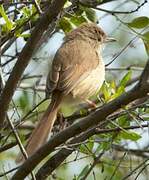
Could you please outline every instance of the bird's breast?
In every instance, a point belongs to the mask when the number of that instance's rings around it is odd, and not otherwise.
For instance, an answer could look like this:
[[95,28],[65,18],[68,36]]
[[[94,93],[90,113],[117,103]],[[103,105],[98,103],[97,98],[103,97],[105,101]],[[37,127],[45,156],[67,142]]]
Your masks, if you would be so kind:
[[72,91],[71,93],[72,93],[73,98],[77,98],[78,100],[78,98],[84,100],[82,99],[87,99],[92,96],[96,94],[97,92],[101,87],[105,79],[105,67],[103,61],[100,61],[96,69],[92,70],[90,73],[85,79],[78,83]]
[[[83,103],[92,96],[96,94],[101,87],[105,79],[105,67],[103,61],[100,61],[96,69],[92,70],[90,74],[83,80],[78,83],[74,88],[63,100],[62,105],[61,103],[62,112],[67,116],[72,114],[76,109],[76,105]],[[68,114],[68,109],[70,109],[70,111]]]

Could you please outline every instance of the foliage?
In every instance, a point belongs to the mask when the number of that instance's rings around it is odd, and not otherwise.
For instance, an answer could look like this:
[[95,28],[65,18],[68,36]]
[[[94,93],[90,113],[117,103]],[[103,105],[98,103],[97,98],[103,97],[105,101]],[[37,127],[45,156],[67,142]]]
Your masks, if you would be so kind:
[[[55,25],[54,30],[48,29],[43,35],[39,43],[39,54],[34,55],[29,66],[20,79],[16,93],[10,105],[8,114],[16,129],[18,130],[21,141],[24,144],[35,123],[40,117],[49,102],[45,102],[38,106],[38,104],[44,97],[45,82],[41,80],[40,72],[43,76],[45,69],[41,65],[44,60],[41,57],[40,49],[44,49],[45,44],[49,44],[49,37],[56,37],[58,42],[59,36],[62,32],[63,36],[84,22],[99,22],[104,28],[104,18],[108,25],[107,34],[111,33],[119,39],[117,44],[112,46],[110,52],[107,46],[102,56],[111,56],[112,60],[123,48],[123,56],[118,56],[120,61],[116,65],[115,70],[110,71],[105,71],[109,76],[99,92],[97,97],[92,98],[99,107],[112,101],[126,92],[136,84],[135,78],[139,77],[141,68],[145,58],[149,53],[149,19],[146,14],[138,16],[140,8],[137,9],[138,14],[123,11],[128,4],[130,11],[133,4],[138,7],[139,1],[129,1],[125,4],[116,1],[117,6],[115,11],[111,0],[111,6],[106,6],[106,1],[95,1],[99,4],[105,4],[106,9],[97,10],[95,5],[79,3],[79,1],[72,2],[67,1],[64,9],[60,12],[58,18],[54,19]],[[102,126],[94,127],[97,132],[85,141],[76,145],[73,151],[78,152],[74,160],[74,153],[57,169],[55,175],[57,179],[66,179],[68,175],[73,180],[81,180],[87,177],[90,179],[111,179],[118,180],[133,171],[130,167],[131,162],[133,166],[137,167],[139,160],[141,162],[149,156],[148,149],[149,144],[143,139],[147,136],[145,126],[149,120],[149,105],[148,98],[136,101],[126,106],[122,104],[121,109],[105,119],[106,123]],[[45,1],[39,0],[37,3],[41,9],[38,9],[37,4],[29,1],[15,3],[16,1],[7,2],[0,5],[0,41],[2,49],[1,58],[1,75],[6,82],[14,65],[22,51],[22,46],[27,43],[35,27],[42,15],[39,10],[44,14],[50,3]],[[6,150],[1,154],[2,148],[17,140],[7,122],[0,134],[0,154],[1,166],[7,166],[7,164],[14,162],[14,154],[17,154],[17,147],[12,150],[8,148],[8,154]],[[86,116],[92,112],[91,108],[85,105],[80,110],[77,106],[77,111],[71,116],[64,118],[70,120],[65,126],[77,119],[76,117]],[[141,40],[141,44],[145,47],[146,53],[141,48],[141,54],[137,42],[129,43],[134,36]],[[145,146],[136,146],[134,151],[131,145],[132,143],[139,144],[140,141],[144,141]],[[53,131],[56,133],[65,127],[57,124]],[[120,34],[124,43],[120,44],[120,40],[117,34]],[[123,60],[126,61],[127,67],[121,66]],[[57,152],[68,144],[61,147],[57,147]],[[0,169],[0,174],[7,170]],[[129,41],[127,45],[124,44],[125,40]],[[110,7],[113,12],[109,12],[108,7]],[[135,66],[135,60],[140,62]],[[147,179],[147,175],[140,174]],[[119,13],[114,13],[118,8]],[[3,51],[7,46],[7,50]],[[120,70],[116,70],[117,66]],[[7,173],[3,178],[7,177]],[[127,53],[124,52],[127,48]],[[46,55],[44,51],[43,56]],[[64,176],[60,177],[62,173]],[[70,162],[73,164],[71,167]],[[32,52],[34,49],[30,49]],[[125,167],[125,173],[123,167]],[[67,111],[69,111],[68,106]],[[68,148],[73,149],[68,146]],[[144,4],[141,7],[146,5]]]

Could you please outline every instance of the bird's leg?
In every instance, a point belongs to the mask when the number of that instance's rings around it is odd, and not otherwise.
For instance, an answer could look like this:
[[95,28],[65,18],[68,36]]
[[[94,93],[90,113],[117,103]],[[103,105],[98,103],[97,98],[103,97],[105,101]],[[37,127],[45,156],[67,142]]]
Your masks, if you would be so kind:
[[84,100],[89,104],[90,108],[93,109],[97,108],[97,105],[92,101],[88,99]]
[[60,125],[60,129],[62,129],[62,131],[65,127],[65,125],[64,118],[62,112],[59,111],[57,115],[57,119],[58,119]]

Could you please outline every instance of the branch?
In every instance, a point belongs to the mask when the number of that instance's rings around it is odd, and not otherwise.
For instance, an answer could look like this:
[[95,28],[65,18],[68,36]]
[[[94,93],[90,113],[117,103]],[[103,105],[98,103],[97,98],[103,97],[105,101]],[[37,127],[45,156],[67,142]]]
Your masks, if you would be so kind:
[[[48,155],[58,146],[64,143],[70,138],[75,136],[85,131],[89,128],[93,127],[103,120],[108,116],[125,105],[126,105],[135,100],[144,97],[149,91],[149,84],[147,85],[146,84],[137,84],[134,88],[112,101],[108,103],[102,107],[98,110],[92,113],[88,116],[84,118],[83,118],[78,122],[65,129],[54,136],[43,146],[34,154],[27,160],[26,160],[12,178],[12,180],[19,179],[24,179],[36,166],[38,164]],[[147,63],[145,69],[141,76],[141,80],[145,78],[142,76],[146,76],[146,69],[149,69],[149,63]],[[148,86],[148,88],[144,88],[144,85],[146,87]],[[84,138],[88,138],[90,136],[88,136]],[[91,136],[93,132],[89,135]],[[149,74],[148,72],[148,76],[149,78]]]
[[149,59],[145,67],[141,77],[140,80],[139,85],[142,89],[146,90],[148,90],[143,88],[149,88]]
[[[27,30],[31,27],[30,26],[26,24],[30,21],[31,18],[35,16],[37,12],[33,13],[35,14],[31,14],[33,15],[31,16],[21,24],[15,27],[15,29],[14,29],[7,34],[1,37],[0,46],[2,47],[9,39],[11,42],[11,39],[16,39],[15,34],[19,29],[23,27],[23,31]],[[33,26],[34,26],[35,23],[30,24]],[[1,51],[3,52],[5,50],[2,49]],[[5,46],[4,47],[5,49]]]
[[115,1],[119,1],[117,0],[105,0],[101,1],[93,0],[72,0],[72,2],[76,2],[74,1],[81,3],[83,5],[90,6],[91,7],[95,6],[94,7],[102,4],[109,3]]
[[42,11],[39,4],[38,4],[37,0],[34,0],[34,3],[37,10],[39,14],[42,14]]
[[[69,156],[80,143],[84,141],[88,138],[95,134],[99,134],[97,135],[104,133],[108,133],[117,131],[121,131],[123,130],[119,128],[107,129],[100,129],[100,127],[103,124],[99,125],[99,129],[95,128],[97,127],[90,129],[92,130],[87,131],[81,135],[77,137],[72,139],[67,146],[69,148],[63,148],[49,159],[38,171],[36,175],[36,179],[38,180],[38,179],[40,180],[41,177],[44,178],[48,177],[59,165]],[[131,127],[122,128],[127,130],[130,129],[137,129],[141,127],[139,126],[133,126],[130,128]],[[144,127],[148,127],[148,123],[147,125],[141,125]]]
[[11,100],[18,83],[21,77],[31,58],[36,47],[36,45],[40,39],[45,30],[46,30],[51,22],[56,18],[63,6],[66,0],[62,0],[60,1],[54,0],[53,2],[48,9],[39,20],[32,33],[30,38],[26,44],[21,52],[9,78],[6,83],[6,85],[0,98],[0,122],[0,126],[2,127],[9,104]]
[[104,153],[103,152],[98,155],[98,156],[94,158],[94,162],[93,162],[88,170],[85,174],[81,179],[82,180],[86,180],[91,172],[98,163],[100,163],[100,160],[102,156]]
[[117,14],[131,14],[135,12],[136,12],[148,2],[149,1],[145,0],[140,4],[137,6],[137,8],[130,11],[114,11],[101,8],[97,7],[95,6],[97,6],[104,3],[111,2],[114,0],[105,1],[97,2],[98,1],[84,0],[80,0],[79,3],[84,6],[95,9],[101,11],[108,13],[112,15]]
[[4,146],[0,147],[0,153],[1,153],[17,145],[17,142],[12,142],[8,144],[7,144]]
[[113,59],[108,63],[105,65],[106,67],[112,64],[124,51],[129,47],[130,47],[131,43],[132,45],[133,43],[138,37],[137,35],[130,40],[121,50],[119,50],[121,51],[116,54],[115,55]]
[[129,11],[113,11],[101,8],[95,7],[93,7],[94,9],[102,11],[113,15],[116,14],[131,14],[135,12],[136,12],[148,2],[147,0],[143,0],[145,1],[139,5],[138,6],[136,9]]
[[132,169],[130,173],[129,172],[127,176],[126,174],[126,176],[121,179],[123,180],[128,180],[129,177],[135,173],[136,173],[136,171],[146,164],[149,160],[149,158],[146,158],[143,162],[139,164],[136,168]]
[[136,155],[134,156],[139,156],[143,158],[148,158],[149,156],[149,150],[143,149],[135,149],[125,148],[125,147],[114,144],[113,143],[112,148],[113,148],[117,151],[127,152]]
[[82,134],[77,137],[75,137],[71,140],[70,141],[66,146],[68,147],[64,148],[66,147],[62,147],[60,151],[53,156],[52,155],[51,159],[46,162],[39,170],[36,175],[36,179],[39,180],[42,178],[42,180],[46,179],[64,160],[75,150],[73,149],[76,149],[80,143],[84,142],[84,141],[96,133],[95,128],[93,128],[89,130]]
[[17,170],[19,167],[16,167],[12,169],[0,174],[0,178],[4,176],[6,177],[7,174],[12,173],[12,172]]
[[[7,120],[10,127],[12,131],[18,145],[22,154],[23,154],[24,158],[27,159],[28,157],[28,156],[24,147],[21,141],[18,133],[13,124],[9,118],[8,114],[6,113]],[[5,82],[4,82],[2,74],[0,76],[2,80],[2,86],[6,85],[5,84]],[[31,172],[32,179],[35,180],[35,177],[33,172]]]

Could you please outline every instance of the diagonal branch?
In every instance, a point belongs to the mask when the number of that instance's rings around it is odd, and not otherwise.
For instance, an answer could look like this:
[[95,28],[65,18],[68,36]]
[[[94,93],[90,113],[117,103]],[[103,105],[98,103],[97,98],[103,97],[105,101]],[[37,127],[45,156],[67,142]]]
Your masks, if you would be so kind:
[[138,7],[130,11],[117,11],[109,10],[98,7],[95,7],[103,3],[112,2],[112,0],[99,2],[95,1],[87,0],[80,0],[79,3],[84,6],[88,7],[101,11],[108,13],[112,15],[117,14],[131,14],[135,12],[136,12],[148,2],[149,1],[145,0],[140,4],[137,6]]
[[[36,178],[37,180],[42,178],[43,179],[49,176],[57,167],[61,165],[61,164],[72,152],[76,150],[76,147],[80,145],[81,142],[83,142],[90,137],[95,134],[109,133],[110,132],[121,131],[122,129],[118,128],[108,129],[96,129],[96,127],[92,129],[88,131],[87,131],[81,135],[72,139],[69,143],[64,146],[66,146],[69,148],[61,148],[61,150],[55,154],[46,162],[45,163],[38,171],[36,175]],[[123,129],[135,129],[140,128],[140,126],[133,126],[131,127],[127,127]],[[146,124],[142,126],[144,127],[148,127],[148,124]],[[133,153],[137,154],[137,150]],[[142,149],[142,153],[144,152]],[[99,127],[100,128],[100,124]]]
[[140,80],[139,84],[141,88],[148,88],[149,86],[149,60],[148,60],[143,72],[141,77]]
[[[12,180],[19,179],[24,179],[36,166],[38,164],[48,155],[58,146],[64,143],[69,139],[85,131],[89,128],[93,127],[103,120],[108,116],[123,106],[128,104],[133,101],[139,98],[145,97],[148,92],[149,94],[149,84],[142,84],[140,85],[141,80],[140,80],[139,84],[138,84],[133,88],[119,97],[103,106],[98,110],[92,113],[88,116],[84,118],[83,118],[78,122],[72,125],[61,132],[57,134],[53,137],[43,146],[34,154],[27,160],[24,163],[15,174],[12,179]],[[149,78],[149,72],[147,73],[146,72],[149,68],[149,63],[147,63],[145,68],[141,76],[141,79],[144,79],[144,77],[147,74],[147,78]],[[146,88],[143,87],[145,86]]]
[[21,52],[8,80],[7,81],[4,89],[1,95],[0,100],[0,123],[0,127],[2,127],[9,104],[11,100],[16,88],[19,81],[33,54],[33,52],[36,47],[36,45],[40,39],[45,30],[46,30],[51,22],[56,18],[63,6],[66,0],[60,0],[62,1],[54,0],[53,2],[48,9],[39,20],[32,33],[30,38],[26,44]]

